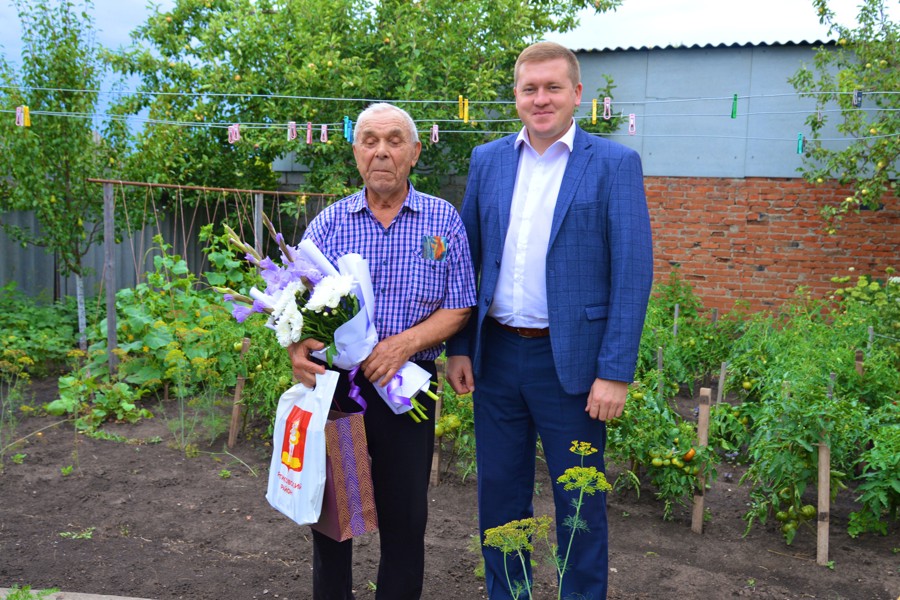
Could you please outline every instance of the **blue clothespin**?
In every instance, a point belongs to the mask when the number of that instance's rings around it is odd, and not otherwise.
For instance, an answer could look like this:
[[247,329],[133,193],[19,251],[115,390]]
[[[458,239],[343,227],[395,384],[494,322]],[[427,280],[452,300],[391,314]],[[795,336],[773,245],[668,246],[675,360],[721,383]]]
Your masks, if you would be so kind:
[[803,134],[802,133],[798,133],[797,144],[797,154],[803,154],[804,142]]

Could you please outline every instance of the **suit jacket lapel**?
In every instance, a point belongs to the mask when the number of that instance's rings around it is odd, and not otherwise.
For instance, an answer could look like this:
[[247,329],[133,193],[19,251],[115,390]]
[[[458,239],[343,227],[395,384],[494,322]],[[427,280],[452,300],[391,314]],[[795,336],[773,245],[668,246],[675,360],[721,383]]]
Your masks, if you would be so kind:
[[513,196],[518,165],[519,153],[514,144],[516,136],[511,136],[506,139],[506,146],[502,149],[500,159],[501,167],[501,173],[498,178],[500,183],[499,196],[499,210],[501,241],[501,246],[508,230]]
[[576,190],[580,181],[584,174],[591,155],[590,149],[593,144],[593,137],[576,126],[576,132],[573,145],[573,150],[568,160],[555,206],[548,247],[552,247],[567,211],[574,199]]

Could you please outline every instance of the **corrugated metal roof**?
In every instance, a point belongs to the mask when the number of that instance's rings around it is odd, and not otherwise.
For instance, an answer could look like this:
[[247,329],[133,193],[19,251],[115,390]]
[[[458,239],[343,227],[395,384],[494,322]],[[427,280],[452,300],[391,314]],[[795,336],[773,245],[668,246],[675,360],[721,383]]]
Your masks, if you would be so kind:
[[756,47],[805,46],[834,45],[835,40],[811,39],[813,40],[779,41],[760,41],[709,43],[650,45],[609,46],[590,48],[571,48],[572,52],[579,53],[658,50],[673,49],[697,49],[739,47]]

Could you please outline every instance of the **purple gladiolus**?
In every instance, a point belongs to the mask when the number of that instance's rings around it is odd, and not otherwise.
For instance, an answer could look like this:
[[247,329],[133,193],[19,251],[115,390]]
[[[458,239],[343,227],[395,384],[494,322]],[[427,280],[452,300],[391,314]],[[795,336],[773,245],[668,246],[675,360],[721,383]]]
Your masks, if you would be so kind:
[[239,323],[243,323],[254,311],[249,307],[245,305],[241,304],[235,304],[232,311],[232,315]]

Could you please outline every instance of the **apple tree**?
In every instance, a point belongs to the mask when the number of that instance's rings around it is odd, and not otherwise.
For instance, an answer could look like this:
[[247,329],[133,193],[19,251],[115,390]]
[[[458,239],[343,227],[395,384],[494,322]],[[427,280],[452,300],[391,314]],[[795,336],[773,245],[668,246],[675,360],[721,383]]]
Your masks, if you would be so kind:
[[[836,47],[820,47],[816,53],[813,68],[803,67],[789,80],[800,95],[815,99],[817,111],[805,120],[811,131],[811,138],[805,148],[802,172],[807,181],[819,183],[832,179],[851,188],[853,193],[838,204],[825,205],[820,209],[830,233],[834,233],[844,215],[852,211],[877,208],[886,194],[896,194],[896,182],[900,165],[900,34],[900,24],[891,21],[886,0],[863,0],[860,5],[856,24],[851,26],[838,22],[827,0],[813,0],[821,22],[829,27],[830,34],[838,38]],[[838,113],[836,129],[847,141],[835,143],[823,135],[833,109]]]
[[[419,128],[424,152],[412,180],[420,190],[436,193],[440,176],[465,171],[471,149],[494,133],[516,130],[512,103],[512,67],[520,49],[550,31],[565,31],[577,25],[577,10],[589,7],[600,12],[616,8],[622,0],[466,0],[330,0],[178,0],[171,11],[154,13],[133,35],[134,45],[112,57],[118,71],[141,78],[137,93],[123,101],[117,110],[134,114],[145,110],[149,120],[137,138],[136,150],[129,164],[131,177],[147,181],[231,187],[273,189],[278,183],[269,165],[276,159],[294,152],[297,162],[308,167],[306,189],[343,194],[360,183],[344,133],[345,118],[353,120],[371,100],[394,101],[411,113]],[[459,96],[469,100],[468,123],[459,118]],[[440,141],[432,145],[428,135],[433,124],[438,124]],[[239,124],[240,140],[229,139],[229,125]],[[306,144],[306,123],[314,123],[313,143]],[[297,123],[297,139],[288,140],[288,124]],[[320,142],[323,123],[330,129],[327,143]]]

